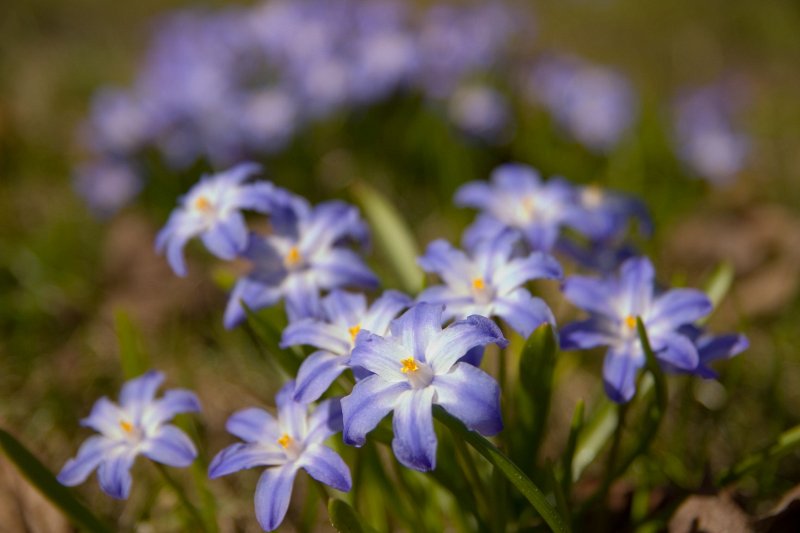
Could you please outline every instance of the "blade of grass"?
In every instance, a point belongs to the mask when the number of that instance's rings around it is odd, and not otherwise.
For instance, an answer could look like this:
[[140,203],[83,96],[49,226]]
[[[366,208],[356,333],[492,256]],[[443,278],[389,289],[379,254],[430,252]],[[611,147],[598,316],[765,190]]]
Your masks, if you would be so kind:
[[121,309],[114,312],[114,320],[122,368],[126,379],[131,379],[144,373],[150,369],[150,363],[145,351],[143,344],[143,339],[141,333],[132,321],[128,313]]
[[94,533],[109,533],[113,530],[100,520],[87,508],[74,497],[70,489],[61,484],[51,472],[21,443],[5,430],[0,429],[0,446],[5,454],[36,489],[64,513],[74,525]]
[[568,502],[571,494],[574,472],[574,459],[577,442],[583,428],[584,408],[584,402],[579,400],[574,411],[570,427],[570,431],[564,453],[562,456],[562,469],[561,490]]
[[377,533],[375,530],[365,523],[355,510],[347,503],[337,498],[330,498],[328,505],[328,509],[329,517],[334,528],[340,533]]
[[718,477],[717,486],[723,486],[736,482],[748,473],[756,469],[767,462],[774,461],[800,448],[800,424],[782,433],[778,438],[774,444],[756,453],[749,456],[724,472]]

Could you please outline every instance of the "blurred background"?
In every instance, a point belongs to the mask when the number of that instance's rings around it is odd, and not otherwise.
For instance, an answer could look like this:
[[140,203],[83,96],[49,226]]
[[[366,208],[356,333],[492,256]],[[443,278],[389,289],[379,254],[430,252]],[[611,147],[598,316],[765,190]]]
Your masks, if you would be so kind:
[[[225,332],[220,321],[227,288],[243,265],[223,265],[189,246],[190,277],[177,279],[153,249],[153,239],[180,195],[203,174],[245,159],[264,162],[266,178],[317,201],[334,197],[353,201],[356,184],[367,183],[390,199],[411,227],[420,248],[438,236],[456,242],[473,214],[452,206],[452,194],[462,182],[486,178],[497,163],[519,161],[574,182],[612,188],[642,198],[656,225],[652,238],[633,237],[636,244],[654,260],[662,282],[701,287],[720,263],[732,265],[734,285],[709,324],[716,331],[744,331],[752,341],[748,352],[719,366],[720,382],[673,377],[670,418],[660,434],[652,464],[639,465],[629,482],[654,489],[655,499],[704,490],[711,476],[800,421],[800,298],[800,98],[800,4],[790,0],[676,1],[665,3],[571,0],[512,3],[478,2],[232,2],[142,0],[138,2],[6,0],[0,6],[0,392],[0,421],[57,471],[87,433],[76,425],[100,394],[115,395],[122,378],[119,335],[134,336],[154,367],[167,371],[172,384],[195,388],[204,404],[203,423],[193,428],[203,436],[205,458],[230,441],[221,430],[230,411],[252,404],[268,404],[278,384],[241,330]],[[559,454],[575,401],[601,398],[600,354],[574,353],[561,357],[549,448]],[[9,530],[60,531],[67,526],[0,460],[0,522]],[[800,455],[794,454],[742,481],[736,496],[748,514],[766,513],[800,478]],[[126,506],[101,497],[93,483],[80,489],[105,516],[122,515],[122,524],[148,524],[157,531],[180,529],[165,511],[176,503],[160,496],[151,514],[145,490]],[[226,531],[253,528],[251,494],[255,476],[213,484]],[[575,314],[552,287],[541,288],[560,321]],[[377,243],[369,262],[394,287]]]

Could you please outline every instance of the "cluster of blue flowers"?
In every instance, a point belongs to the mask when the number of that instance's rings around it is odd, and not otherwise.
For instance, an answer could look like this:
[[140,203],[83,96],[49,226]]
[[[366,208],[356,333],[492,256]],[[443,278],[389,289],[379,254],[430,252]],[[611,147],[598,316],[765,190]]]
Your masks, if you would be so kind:
[[[418,261],[421,267],[442,280],[413,297],[389,289],[369,303],[366,295],[345,289],[378,289],[379,283],[357,251],[368,240],[368,230],[355,207],[334,200],[313,206],[304,199],[270,183],[252,179],[260,169],[246,163],[201,180],[183,198],[156,240],[176,274],[185,276],[184,245],[198,236],[212,254],[223,259],[246,258],[253,268],[236,283],[223,319],[229,328],[246,319],[245,307],[256,311],[284,300],[289,324],[282,334],[281,347],[307,345],[318,349],[304,360],[294,380],[287,383],[276,396],[277,418],[260,408],[249,408],[231,415],[226,430],[243,441],[221,450],[208,468],[212,479],[247,468],[266,467],[255,492],[256,517],[265,531],[278,527],[287,512],[294,478],[301,468],[318,481],[345,492],[352,487],[348,466],[324,441],[340,431],[345,444],[362,447],[369,433],[391,412],[396,460],[409,468],[424,472],[436,468],[437,439],[433,424],[433,405],[438,405],[478,433],[489,437],[503,430],[498,382],[479,367],[487,345],[505,347],[508,343],[494,316],[525,338],[542,324],[556,324],[549,306],[530,292],[528,282],[535,280],[562,280],[562,268],[553,253],[570,255],[576,250],[610,249],[600,264],[584,263],[601,273],[597,278],[575,275],[562,281],[564,297],[589,314],[588,319],[565,326],[560,335],[563,349],[608,348],[604,366],[605,390],[614,402],[631,401],[645,356],[637,329],[637,318],[644,323],[655,356],[665,370],[714,377],[709,362],[736,355],[748,346],[743,335],[708,336],[696,323],[713,310],[708,296],[694,289],[659,289],[651,263],[644,257],[624,258],[619,249],[633,219],[648,227],[645,209],[631,198],[594,187],[576,187],[561,179],[542,180],[534,169],[517,163],[496,168],[489,181],[467,183],[456,192],[456,203],[482,211],[464,234],[462,251],[443,240],[433,241]],[[65,485],[82,483],[96,466],[102,489],[115,498],[127,498],[131,482],[129,470],[137,454],[171,466],[187,466],[197,455],[193,444],[177,427],[166,424],[175,414],[200,410],[197,400],[190,392],[174,390],[157,400],[153,397],[164,376],[153,371],[124,385],[118,406],[103,397],[83,424],[102,434],[89,439],[58,476]],[[248,229],[242,211],[253,211],[269,217],[269,231],[262,234]],[[349,369],[354,379],[342,381],[351,391],[346,397],[322,399],[336,379]]]
[[[143,186],[141,164],[145,153],[156,152],[171,168],[185,168],[202,157],[218,168],[279,152],[305,126],[338,113],[382,101],[399,92],[410,91],[420,95],[457,127],[469,135],[495,144],[509,141],[515,129],[510,101],[498,87],[505,86],[524,95],[527,102],[545,106],[564,133],[596,152],[607,153],[619,143],[638,116],[637,96],[631,84],[620,72],[564,55],[548,54],[532,60],[527,53],[509,53],[510,42],[532,42],[533,18],[529,12],[500,2],[466,5],[435,4],[420,14],[399,0],[364,2],[357,0],[270,0],[249,8],[228,8],[218,12],[181,11],[162,20],[136,81],[129,89],[105,88],[97,94],[80,136],[90,160],[76,169],[76,189],[96,213],[111,214],[131,200]],[[744,134],[732,128],[727,118],[732,100],[710,89],[696,98],[682,99],[676,119],[678,153],[695,172],[718,183],[741,171],[747,151]]]

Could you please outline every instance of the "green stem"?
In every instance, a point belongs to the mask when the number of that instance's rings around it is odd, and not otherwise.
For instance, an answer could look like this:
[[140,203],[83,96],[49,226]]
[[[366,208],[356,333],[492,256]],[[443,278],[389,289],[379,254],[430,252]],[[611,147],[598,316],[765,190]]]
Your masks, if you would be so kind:
[[209,529],[198,509],[189,500],[180,484],[173,478],[162,464],[153,462],[154,465],[161,474],[165,481],[176,494],[180,500],[182,504],[190,514],[192,518],[202,530],[208,532]]
[[800,424],[782,433],[778,438],[776,443],[761,451],[746,458],[721,474],[717,483],[720,487],[734,482],[740,479],[744,475],[760,466],[766,462],[778,459],[792,452],[800,446]]
[[469,430],[457,419],[448,414],[441,408],[437,406],[434,409],[434,416],[454,433],[454,438],[460,438],[467,442],[505,476],[529,502],[551,529],[557,533],[569,533],[569,527],[567,523],[547,500],[544,494],[511,460],[489,441],[477,433]]

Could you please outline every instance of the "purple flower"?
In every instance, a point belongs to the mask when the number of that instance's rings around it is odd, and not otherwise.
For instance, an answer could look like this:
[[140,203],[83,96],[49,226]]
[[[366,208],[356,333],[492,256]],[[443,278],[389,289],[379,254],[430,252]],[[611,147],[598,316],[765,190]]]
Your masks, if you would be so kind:
[[464,244],[470,249],[483,239],[493,239],[506,228],[512,228],[526,240],[533,250],[548,252],[553,248],[563,227],[570,224],[579,212],[574,200],[574,191],[568,183],[559,179],[542,182],[537,172],[529,166],[518,164],[505,164],[492,171],[491,183],[476,181],[465,184],[456,192],[455,201],[457,205],[480,209],[482,213],[464,235]]
[[140,192],[142,185],[142,181],[128,163],[114,160],[104,160],[81,166],[77,169],[74,181],[75,190],[84,200],[92,212],[99,217],[107,217],[112,215],[132,200]]
[[[694,342],[699,356],[699,363],[697,368],[690,372],[706,379],[714,379],[718,377],[717,373],[709,367],[710,363],[722,359],[730,359],[749,348],[749,342],[747,337],[741,334],[733,334],[713,335],[708,333],[698,326],[690,325],[682,327],[680,331]],[[665,369],[674,372],[687,373],[686,370],[671,367],[667,365]]]
[[366,240],[368,232],[356,208],[343,202],[333,201],[322,203],[313,208],[303,199],[285,191],[275,191],[270,208],[272,233],[266,236],[251,234],[242,255],[253,262],[252,272],[239,279],[230,296],[224,319],[226,328],[232,328],[246,317],[241,301],[254,310],[270,306],[285,298],[290,321],[316,316],[320,310],[319,291],[349,286],[376,288],[379,281],[356,253],[343,244],[348,238],[358,241]]
[[304,360],[297,373],[294,399],[299,402],[306,403],[316,400],[325,392],[333,381],[347,368],[357,334],[363,330],[379,335],[386,335],[390,322],[401,311],[411,304],[411,298],[397,291],[387,291],[368,308],[364,294],[349,293],[344,291],[335,290],[321,300],[322,314],[321,318],[307,318],[292,323],[283,331],[281,347],[305,344],[320,349]]
[[589,312],[588,320],[567,325],[561,332],[561,344],[564,349],[583,349],[608,346],[603,371],[606,392],[612,400],[620,403],[629,401],[634,396],[636,373],[645,364],[645,356],[637,331],[637,317],[643,321],[653,350],[658,360],[679,370],[695,371],[700,361],[698,350],[692,340],[680,331],[681,327],[692,323],[711,312],[712,305],[707,296],[700,291],[691,289],[674,289],[656,295],[653,265],[645,258],[633,258],[622,264],[618,277],[602,279],[574,276],[567,278],[563,285],[564,296],[577,306]]
[[546,322],[554,324],[553,314],[543,300],[534,297],[523,285],[532,279],[559,279],[562,275],[561,267],[554,258],[541,252],[534,252],[524,257],[515,257],[514,248],[517,238],[514,232],[506,230],[494,239],[481,241],[470,256],[452,246],[444,240],[438,240],[429,244],[427,251],[418,261],[424,271],[437,273],[446,284],[426,288],[418,297],[418,301],[445,305],[444,319],[456,318],[463,319],[470,315],[479,315],[487,317],[499,316],[526,339],[534,329]]
[[225,448],[213,459],[209,467],[209,476],[213,479],[245,469],[262,466],[268,467],[261,475],[255,493],[255,507],[257,520],[264,530],[271,531],[277,528],[284,519],[290,502],[293,483],[298,470],[303,468],[313,479],[342,491],[349,491],[351,487],[351,476],[347,466],[339,455],[323,443],[327,438],[340,431],[342,426],[341,408],[337,398],[322,402],[310,413],[307,405],[293,401],[295,382],[288,382],[275,397],[278,410],[278,419],[260,408],[249,408],[233,414],[226,423],[227,431],[244,441]]
[[466,133],[485,141],[494,142],[501,142],[507,139],[511,124],[511,118],[507,101],[502,94],[488,86],[472,84],[460,87],[451,96],[448,109],[450,118],[455,125]]
[[179,200],[179,206],[174,210],[165,226],[159,233],[156,240],[156,248],[159,253],[166,252],[169,264],[177,275],[186,276],[186,269],[182,249],[191,238],[200,235],[207,249],[217,257],[230,260],[242,253],[248,243],[248,234],[242,210],[247,209],[262,212],[268,212],[273,185],[267,182],[248,184],[242,183],[261,170],[260,166],[252,163],[243,163],[223,172],[205,177],[190,189],[188,193]]
[[612,149],[630,126],[635,116],[636,97],[630,83],[619,73],[613,70],[584,63],[574,58],[554,58],[543,61],[534,68],[529,87],[529,91],[550,110],[559,126],[588,148],[600,152],[606,152]]
[[119,406],[104,396],[96,402],[89,416],[81,421],[82,426],[92,428],[101,434],[88,438],[80,448],[76,457],[67,461],[57,478],[63,485],[74,486],[80,484],[97,468],[100,488],[112,498],[126,499],[130,491],[131,481],[130,469],[136,457],[141,454],[156,462],[177,467],[185,467],[191,464],[197,456],[196,448],[186,434],[175,426],[167,423],[177,414],[200,411],[200,406],[197,397],[190,391],[178,389],[168,390],[161,399],[154,399],[156,391],[165,378],[161,372],[152,371],[125,383],[121,391]]
[[727,86],[719,84],[706,87],[687,92],[677,99],[674,107],[675,123],[675,137],[679,157],[691,170],[715,184],[729,183],[744,167],[750,146],[750,139],[735,126],[735,116],[741,105],[737,94]]
[[420,302],[391,323],[389,337],[366,332],[359,333],[351,358],[351,365],[361,367],[373,373],[355,385],[350,395],[342,399],[344,426],[343,436],[345,443],[359,447],[365,443],[366,435],[392,410],[394,437],[392,444],[394,454],[403,465],[419,471],[429,471],[435,468],[437,440],[432,422],[432,405],[437,404],[464,423],[467,427],[484,435],[495,435],[503,428],[499,403],[500,390],[495,380],[477,367],[459,361],[470,349],[492,343],[505,347],[507,342],[496,325],[486,317],[472,316],[441,329],[443,306]]

